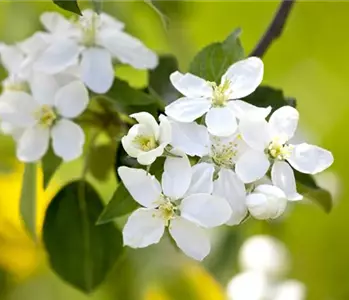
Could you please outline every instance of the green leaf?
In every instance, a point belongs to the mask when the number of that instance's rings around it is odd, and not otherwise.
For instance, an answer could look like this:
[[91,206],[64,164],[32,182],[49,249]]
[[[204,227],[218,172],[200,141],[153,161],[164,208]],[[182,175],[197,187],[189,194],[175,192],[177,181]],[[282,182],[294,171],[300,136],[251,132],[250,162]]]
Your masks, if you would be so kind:
[[270,106],[272,107],[272,111],[274,111],[283,106],[288,105],[295,107],[296,107],[296,100],[293,98],[285,97],[282,90],[273,88],[268,86],[261,86],[257,88],[255,92],[248,96],[243,99],[244,101],[259,107],[266,107]]
[[77,0],[53,0],[54,4],[55,4],[61,8],[67,11],[72,12],[81,16],[82,16],[82,14],[77,2]]
[[91,0],[92,4],[93,7],[95,12],[98,14],[100,14],[102,12],[103,0]]
[[165,104],[169,104],[179,98],[180,94],[173,86],[169,78],[170,74],[178,70],[178,64],[177,60],[174,56],[169,55],[165,56],[161,56],[159,59],[159,63],[155,69],[149,71],[149,85],[148,89],[149,89],[151,93],[154,93],[163,100]]
[[318,186],[316,182],[312,176],[308,174],[301,173],[295,170],[294,171],[297,184],[297,189],[300,194],[307,198],[321,207],[324,211],[328,213],[332,210],[333,202],[331,194],[327,191]]
[[51,147],[50,147],[46,154],[45,155],[42,159],[43,180],[43,182],[44,189],[46,189],[52,177],[62,162],[62,159],[57,156],[56,156]]
[[20,213],[25,226],[27,230],[35,241],[37,239],[36,224],[36,192],[37,170],[37,165],[34,163],[26,163],[24,169],[20,201]]
[[91,148],[88,158],[88,169],[95,178],[101,181],[106,180],[111,169],[113,168],[115,159],[115,145],[111,143],[96,146]]
[[168,29],[169,22],[169,18],[162,12],[161,7],[160,7],[158,2],[156,1],[148,0],[144,0],[144,2],[150,6],[158,15],[160,18],[163,25],[165,29]]
[[88,293],[93,291],[104,280],[116,261],[122,253],[122,237],[120,232],[115,228],[113,224],[107,224],[99,226],[94,226],[103,209],[103,205],[99,196],[90,184],[84,181],[75,181],[63,187],[53,199],[48,208],[44,222],[43,235],[44,242],[49,256],[50,263],[54,271],[64,280],[81,290]]
[[222,76],[232,64],[244,58],[244,53],[239,37],[241,31],[238,29],[231,33],[225,41],[221,42],[217,42],[209,45],[200,51],[194,58],[190,66],[190,73],[194,74],[209,81],[215,82],[219,84]]
[[98,219],[97,225],[104,224],[112,221],[116,218],[130,213],[139,207],[138,203],[134,200],[122,182],[118,186],[111,199],[107,205]]
[[128,83],[119,79],[115,78],[113,85],[107,93],[103,95],[99,95],[97,96],[108,100],[113,106],[115,110],[122,112],[126,114],[130,114],[141,111],[146,111],[156,115],[158,110],[162,108],[163,104],[159,100],[159,99],[140,90],[130,87]]

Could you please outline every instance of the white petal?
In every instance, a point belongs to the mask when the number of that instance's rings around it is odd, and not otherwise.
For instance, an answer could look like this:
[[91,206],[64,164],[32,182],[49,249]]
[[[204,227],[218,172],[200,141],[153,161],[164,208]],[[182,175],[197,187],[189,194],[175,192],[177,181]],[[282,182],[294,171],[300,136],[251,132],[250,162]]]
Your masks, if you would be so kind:
[[203,162],[197,164],[192,167],[192,173],[191,182],[188,191],[185,193],[188,195],[200,193],[206,193],[211,194],[213,190],[213,181],[214,167],[213,165],[208,163]]
[[63,32],[70,29],[72,26],[72,24],[60,14],[56,12],[45,12],[40,16],[40,20],[43,25],[45,29],[53,33],[58,32]]
[[61,119],[53,126],[51,132],[53,149],[56,155],[60,157],[65,161],[70,161],[82,156],[83,148],[85,140],[85,136],[83,131],[81,127],[75,123],[69,120],[65,119]]
[[167,145],[161,145],[156,148],[149,151],[140,153],[137,157],[138,162],[143,165],[149,165],[153,163],[156,159],[158,157],[162,155],[165,147]]
[[76,41],[68,39],[59,39],[47,48],[40,56],[34,66],[38,70],[50,74],[54,74],[62,71],[68,67],[74,65],[77,61],[80,52],[80,48]]
[[216,107],[218,108],[212,107],[208,112],[206,116],[205,120],[208,130],[212,135],[225,137],[234,134],[237,129],[237,124],[236,117],[233,111],[227,107]]
[[124,23],[123,23],[111,16],[105,13],[101,13],[100,15],[100,19],[102,24],[102,26],[109,27],[107,28],[121,30],[124,28]]
[[204,229],[193,223],[181,217],[177,217],[171,221],[169,229],[171,235],[175,241],[178,247],[187,255],[197,260],[202,260],[209,254],[210,250],[210,242],[208,237]]
[[173,121],[171,121],[172,135],[172,139],[171,144],[173,147],[181,149],[182,151],[191,156],[199,156],[201,157],[208,154],[210,141],[208,132],[205,126],[198,124],[194,122],[190,123],[184,123]]
[[29,81],[31,92],[35,101],[42,105],[48,105],[52,106],[54,103],[54,97],[59,87],[57,82],[54,76],[46,74],[39,72],[33,72],[33,73],[30,78]]
[[251,183],[262,178],[267,172],[269,168],[270,164],[268,159],[264,152],[249,149],[244,153],[242,155],[238,160],[235,166],[235,172],[244,183]]
[[89,89],[96,93],[102,94],[108,91],[111,87],[113,83],[114,79],[114,71],[112,62],[112,58],[110,54],[107,50],[100,48],[88,48],[82,51],[81,68],[81,76],[83,81]]
[[245,204],[246,194],[245,186],[243,183],[232,170],[225,169],[221,169],[219,173],[218,179],[214,181],[214,187],[213,194],[221,197],[227,200],[230,205],[232,210],[232,214],[230,220],[226,223],[229,225],[236,225],[240,223],[245,217],[247,213],[246,202]]
[[48,148],[49,144],[49,129],[38,126],[34,126],[36,127],[31,127],[25,130],[18,141],[17,146],[17,155],[18,159],[24,162],[31,162],[36,161],[42,158],[46,152]]
[[138,169],[130,168],[122,166],[118,168],[118,173],[122,181],[127,189],[130,193],[133,198],[140,204],[146,207],[150,208],[154,208],[158,206],[157,202],[161,194],[161,188],[160,184],[154,176],[152,176],[142,169]]
[[222,225],[227,222],[230,218],[232,213],[230,206],[224,198],[207,194],[202,193],[200,194],[193,194],[188,196],[183,199],[180,205],[181,216],[186,219],[201,226],[206,228],[210,228]]
[[292,169],[286,162],[282,161],[275,161],[272,167],[271,174],[272,181],[274,185],[278,187],[285,192],[286,195],[289,200],[300,200],[302,199],[302,195],[298,194],[296,188],[296,184],[293,170]]
[[38,108],[39,108],[39,104],[34,100],[32,96],[24,92],[6,92],[6,101],[1,101],[0,106],[0,116],[2,120],[11,123],[16,126],[21,127],[27,127],[35,124],[35,119],[34,115]]
[[275,111],[271,116],[269,120],[270,130],[272,137],[285,137],[285,141],[286,141],[293,137],[298,125],[299,115],[298,111],[294,108],[290,106],[283,106]]
[[159,117],[160,122],[159,127],[160,130],[158,139],[161,144],[168,145],[170,142],[171,144],[172,134],[172,130],[171,125],[169,119],[165,115],[161,114]]
[[286,280],[276,286],[276,292],[275,292],[273,300],[305,300],[306,298],[306,286],[302,283],[296,280]]
[[163,193],[167,196],[173,199],[180,199],[185,194],[189,187],[191,180],[192,172],[190,163],[188,158],[184,153],[181,157],[167,157],[164,164],[164,172],[162,176],[162,185]]
[[20,49],[19,47],[15,46],[1,45],[0,49],[1,61],[8,73],[13,74],[18,73],[24,60],[24,54]]
[[[27,55],[27,59],[31,56],[36,59],[36,55],[47,47],[48,47],[48,43],[47,41],[50,36],[51,38],[51,35],[45,32],[35,32],[33,35],[17,44],[20,49]],[[28,60],[32,60],[32,57],[31,59]]]
[[297,170],[303,173],[311,174],[315,174],[321,172],[331,166],[334,160],[332,153],[329,151],[317,146],[305,143],[301,143],[303,144],[295,145],[290,158],[288,160],[291,165]]
[[173,86],[182,94],[187,97],[191,98],[210,97],[212,94],[212,88],[207,81],[190,73],[183,74],[177,71],[170,75],[170,80]]
[[222,82],[228,79],[231,83],[232,92],[231,95],[231,99],[237,99],[242,98],[252,93],[260,84],[263,78],[264,67],[262,62],[259,58],[255,57],[249,57],[249,58],[239,61],[232,65],[222,77]]
[[140,208],[133,212],[128,219],[124,227],[123,232],[123,238],[124,244],[133,248],[141,248],[149,246],[149,245],[158,243],[163,235],[165,227],[164,221],[159,215],[159,211],[154,209],[148,209]]
[[108,50],[121,62],[132,66],[137,69],[152,69],[156,67],[158,63],[158,58],[156,54],[148,48],[139,40],[131,36],[126,33],[119,30],[111,29],[112,30],[106,29],[101,32],[98,43],[104,47]]
[[269,126],[266,120],[262,119],[255,119],[245,118],[240,120],[239,127],[240,133],[244,141],[252,148],[256,150],[263,151],[269,145],[270,139],[269,130]]
[[130,115],[130,117],[136,119],[139,124],[143,124],[150,128],[153,136],[154,136],[156,140],[158,140],[159,134],[159,126],[154,117],[150,114],[146,112],[141,112]]
[[210,108],[211,104],[209,99],[203,98],[188,98],[184,97],[177,100],[166,106],[165,111],[166,114],[173,119],[179,122],[192,122],[206,113]]
[[80,115],[87,107],[89,100],[89,96],[87,90],[83,84],[79,81],[74,81],[64,86],[58,90],[55,96],[55,106],[59,114],[64,117],[69,118],[74,118]]
[[254,119],[258,118],[259,119],[264,119],[269,115],[271,111],[271,107],[269,106],[265,108],[263,107],[258,107],[241,100],[235,100],[227,102],[228,107],[233,110],[236,116],[236,118],[240,119],[248,117],[249,118]]

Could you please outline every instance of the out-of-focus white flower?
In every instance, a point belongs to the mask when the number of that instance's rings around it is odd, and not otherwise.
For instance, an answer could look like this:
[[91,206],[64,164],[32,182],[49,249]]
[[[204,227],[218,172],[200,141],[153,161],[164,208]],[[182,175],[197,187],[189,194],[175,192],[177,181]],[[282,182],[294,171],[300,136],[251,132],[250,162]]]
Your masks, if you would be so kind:
[[275,219],[282,215],[286,208],[287,204],[287,198],[284,192],[279,188],[275,186],[271,185],[260,185],[255,188],[253,192],[249,194],[246,198],[246,204],[248,209],[250,213],[254,218],[263,220],[270,219]]
[[167,115],[177,121],[186,123],[194,121],[205,114],[206,125],[210,133],[217,136],[230,136],[237,130],[237,122],[236,118],[241,118],[247,113],[265,118],[270,112],[272,108],[259,108],[237,99],[244,97],[252,93],[258,86],[261,82],[263,77],[263,63],[258,57],[251,57],[233,64],[221,78],[221,83],[218,87],[215,83],[209,82],[190,73],[182,74],[177,71],[170,75],[170,79],[174,87],[185,96],[177,100],[166,107],[165,111]]
[[171,142],[171,127],[168,120],[164,115],[160,115],[160,126],[152,115],[146,112],[141,112],[130,115],[137,120],[138,124],[132,126],[127,135],[123,137],[121,141],[124,148],[128,155],[137,159],[140,164],[145,165],[151,165],[156,159],[156,158],[162,155],[166,146]]
[[[271,116],[269,122],[262,118],[251,118],[247,116],[241,119],[239,125],[239,129],[243,139],[254,151],[245,153],[246,159],[246,164],[250,166],[252,164],[256,168],[249,168],[242,163],[239,174],[240,178],[246,183],[252,182],[260,178],[268,171],[271,160],[273,163],[271,174],[273,184],[284,191],[289,200],[299,200],[303,197],[297,193],[294,173],[289,164],[294,168],[302,173],[313,174],[319,173],[329,167],[333,162],[333,158],[332,153],[320,147],[304,143],[293,145],[288,142],[293,136],[297,127],[299,116],[298,111],[292,107],[288,106],[284,106],[275,111]],[[264,155],[259,154],[264,153]]]
[[238,258],[240,266],[244,270],[256,271],[262,273],[271,278],[275,278],[284,276],[289,269],[290,264],[289,253],[284,244],[278,240],[270,236],[264,235],[257,235],[250,238],[246,240],[240,249]]
[[56,155],[61,157],[66,161],[73,160],[81,155],[85,137],[83,131],[80,126],[70,120],[78,116],[86,109],[89,99],[87,90],[80,81],[73,81],[67,84],[60,86],[54,77],[37,73],[31,78],[30,83],[31,95],[25,92],[13,92],[8,95],[8,101],[4,101],[0,103],[0,116],[4,122],[9,123],[14,129],[22,131],[17,140],[17,156],[19,160],[26,162],[36,161],[43,157],[48,148],[51,137],[53,149]]
[[47,30],[56,37],[50,40],[50,45],[37,61],[35,65],[37,70],[51,74],[55,74],[62,71],[71,66],[78,64],[80,68],[81,78],[88,88],[97,93],[104,93],[108,91],[112,85],[114,78],[114,71],[112,58],[116,58],[121,63],[129,64],[138,69],[150,69],[155,68],[158,62],[157,55],[146,47],[137,39],[129,35],[123,31],[124,24],[104,13],[98,15],[91,10],[84,10],[83,15],[78,22],[74,23],[67,20],[58,13],[50,12],[44,13],[41,17],[41,21]]
[[275,287],[275,292],[273,296],[272,300],[305,300],[306,298],[306,288],[304,284],[296,280],[287,280],[283,282],[282,282]]
[[161,185],[154,176],[141,169],[134,169],[126,167],[119,167],[118,172],[124,184],[134,199],[143,206],[131,214],[124,228],[123,233],[124,244],[134,248],[142,248],[159,242],[167,225],[172,237],[185,254],[197,260],[202,260],[210,252],[210,243],[204,229],[222,225],[230,218],[231,211],[228,203],[222,198],[210,194],[213,188],[212,180],[213,170],[198,165],[192,169],[187,156],[181,157],[168,157],[165,162]]

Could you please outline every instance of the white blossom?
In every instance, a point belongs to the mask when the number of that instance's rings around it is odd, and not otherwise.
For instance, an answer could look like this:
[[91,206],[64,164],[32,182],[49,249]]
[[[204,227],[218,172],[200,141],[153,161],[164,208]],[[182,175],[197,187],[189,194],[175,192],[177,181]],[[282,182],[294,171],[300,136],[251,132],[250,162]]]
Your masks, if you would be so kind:
[[134,248],[142,248],[159,242],[166,226],[178,246],[187,255],[201,261],[210,251],[210,243],[204,229],[222,225],[230,218],[231,212],[229,205],[224,199],[210,194],[213,188],[212,179],[213,171],[204,171],[199,165],[192,169],[187,156],[182,157],[170,157],[166,158],[161,184],[152,176],[144,170],[125,167],[119,167],[118,172],[124,184],[134,199],[143,206],[131,214],[123,230],[124,244]]
[[287,280],[278,284],[275,288],[274,294],[272,300],[305,300],[306,298],[306,289],[305,285],[301,282],[297,280]]
[[275,186],[271,185],[260,185],[255,188],[253,192],[248,195],[246,199],[246,204],[248,209],[250,213],[254,218],[263,220],[270,219],[275,219],[282,215],[286,208],[287,204],[287,198],[284,192],[279,188]]
[[168,120],[164,115],[160,115],[160,126],[152,115],[146,112],[131,114],[131,117],[137,120],[138,124],[133,125],[130,129],[127,135],[123,137],[121,141],[124,148],[128,155],[137,159],[140,164],[145,165],[151,165],[156,159],[156,158],[162,155],[166,146],[171,142],[171,127]]
[[37,70],[51,74],[55,74],[62,71],[71,66],[78,64],[81,78],[88,88],[97,93],[104,93],[108,91],[112,85],[114,78],[113,58],[117,59],[120,63],[129,64],[138,69],[150,69],[155,68],[158,62],[156,54],[144,46],[142,42],[123,31],[124,24],[104,13],[98,15],[90,10],[85,10],[78,22],[72,22],[67,20],[62,16],[57,13],[50,12],[44,13],[41,17],[41,21],[45,27],[55,38],[51,39],[49,47],[44,52],[37,61],[35,65]]
[[241,118],[247,113],[259,116],[266,117],[270,112],[271,108],[260,108],[249,104],[238,99],[246,96],[252,93],[258,86],[261,82],[263,77],[263,63],[258,57],[251,57],[233,64],[221,78],[221,83],[218,87],[215,83],[209,82],[190,73],[182,74],[177,71],[171,74],[170,79],[174,87],[185,96],[177,100],[166,107],[165,111],[168,116],[177,121],[186,123],[195,121],[198,118],[206,114],[205,119],[206,124],[209,131],[212,135],[221,136],[230,136],[237,130],[237,122],[236,118]]
[[42,158],[49,146],[49,141],[52,137],[52,144],[55,154],[67,161],[75,159],[81,155],[84,142],[84,133],[80,126],[70,120],[77,117],[86,109],[89,99],[87,90],[81,82],[77,81],[73,81],[67,84],[60,86],[55,78],[46,74],[41,74],[37,73],[30,79],[30,86],[31,94],[19,91],[11,93],[8,100],[0,103],[0,116],[2,120],[21,131],[17,141],[17,156],[19,160],[26,162],[36,161]]
[[[269,170],[270,162],[272,162],[271,178],[274,185],[282,189],[285,193],[289,200],[299,200],[303,197],[297,193],[294,173],[290,165],[297,170],[303,173],[314,174],[321,172],[330,166],[333,162],[333,157],[331,152],[316,146],[304,143],[293,145],[288,142],[293,136],[297,127],[299,116],[297,110],[289,106],[284,106],[275,111],[271,116],[268,122],[262,118],[249,118],[248,116],[240,120],[239,128],[241,135],[244,140],[254,151],[249,151],[245,154],[247,158],[246,163],[241,165],[241,169],[239,173],[240,178],[246,183],[252,182],[260,178]],[[249,167],[252,163],[255,167],[253,168]]]

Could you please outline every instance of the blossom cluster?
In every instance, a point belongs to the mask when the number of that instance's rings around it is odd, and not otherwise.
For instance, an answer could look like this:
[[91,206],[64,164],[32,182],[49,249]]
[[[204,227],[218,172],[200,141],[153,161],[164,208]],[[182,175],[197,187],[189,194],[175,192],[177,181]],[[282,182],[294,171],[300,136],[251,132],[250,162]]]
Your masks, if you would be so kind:
[[[299,117],[298,111],[290,106],[284,106],[271,113],[272,107],[265,108],[254,106],[239,99],[253,93],[263,79],[263,63],[258,57],[251,57],[234,63],[222,77],[219,85],[205,80],[189,73],[183,74],[177,71],[170,75],[173,86],[184,96],[165,107],[165,115],[161,115],[159,125],[150,113],[142,112],[131,115],[138,123],[133,126],[122,140],[122,144],[128,155],[137,159],[140,164],[148,167],[144,169],[136,169],[123,166],[118,169],[119,176],[132,196],[142,207],[131,214],[124,228],[124,244],[136,248],[145,247],[159,242],[166,227],[179,248],[190,257],[201,260],[210,253],[210,242],[207,235],[207,229],[221,225],[238,225],[249,215],[257,219],[275,219],[285,212],[288,201],[301,200],[303,196],[298,193],[293,169],[306,174],[315,174],[324,170],[332,164],[333,156],[329,151],[307,143],[293,144],[291,140],[295,133]],[[160,181],[149,172],[151,165],[158,157],[166,156]]]
[[239,251],[238,255],[241,272],[232,278],[227,287],[227,295],[230,300],[302,300],[306,299],[306,287],[302,282],[292,279],[284,279],[290,268],[290,255],[285,245],[278,240],[270,236],[261,235],[254,236],[245,241]]
[[37,32],[27,39],[14,45],[0,44],[0,51],[1,61],[8,73],[8,77],[2,83],[3,89],[0,99],[0,107],[1,129],[3,133],[12,135],[17,142],[17,156],[19,160],[26,162],[36,161],[42,158],[48,150],[51,138],[53,151],[65,161],[73,160],[82,154],[85,137],[83,130],[74,120],[86,110],[89,103],[89,90],[94,93],[101,94],[107,92],[111,87],[115,77],[113,64],[128,64],[138,69],[150,69],[156,67],[158,60],[157,55],[142,44],[142,42],[124,32],[124,24],[105,13],[98,15],[91,10],[85,10],[82,17],[76,20],[68,20],[56,12],[47,12],[42,14],[40,20],[46,31]]

